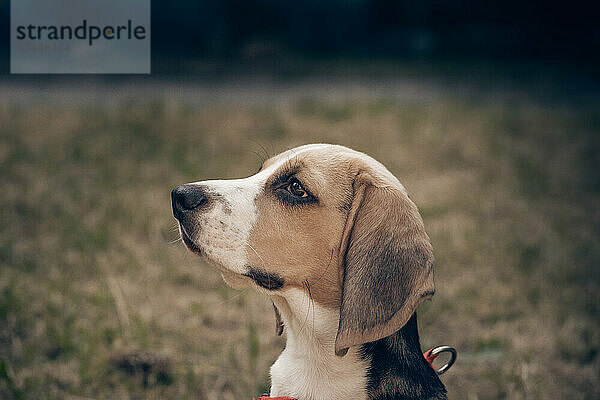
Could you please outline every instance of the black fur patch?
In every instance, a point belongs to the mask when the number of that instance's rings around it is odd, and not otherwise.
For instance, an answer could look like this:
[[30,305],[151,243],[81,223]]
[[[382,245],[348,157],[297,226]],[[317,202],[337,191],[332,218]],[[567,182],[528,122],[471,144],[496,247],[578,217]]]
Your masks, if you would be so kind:
[[244,275],[252,279],[258,285],[266,289],[271,290],[276,290],[281,288],[284,284],[284,279],[279,276],[275,274],[269,273],[262,271],[249,267],[250,268],[249,272]]
[[373,342],[367,343],[361,346],[361,354],[363,358],[370,361],[367,377],[368,381],[367,388],[370,400],[427,399],[443,400],[447,399],[445,387],[434,370],[426,361],[421,352],[417,327],[417,318],[415,313],[403,328],[392,335]]

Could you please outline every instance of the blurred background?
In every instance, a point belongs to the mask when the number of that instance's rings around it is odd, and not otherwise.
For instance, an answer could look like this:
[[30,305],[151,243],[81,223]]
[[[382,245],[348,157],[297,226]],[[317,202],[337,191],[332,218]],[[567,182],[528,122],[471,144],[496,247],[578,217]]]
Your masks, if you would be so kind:
[[200,179],[241,177],[253,174],[265,157],[310,141],[339,143],[367,153],[384,163],[404,183],[422,214],[436,254],[436,297],[418,310],[423,351],[440,343],[458,348],[458,363],[442,378],[452,399],[600,399],[600,82],[598,78],[600,37],[599,14],[586,3],[454,1],[325,0],[290,3],[271,1],[152,1],[152,75],[9,75],[9,0],[0,0],[0,399],[249,399],[269,389],[268,369],[283,348],[284,340],[275,336],[271,302],[251,291],[236,292],[225,285],[219,275],[182,246],[171,214],[170,189],[179,184]]

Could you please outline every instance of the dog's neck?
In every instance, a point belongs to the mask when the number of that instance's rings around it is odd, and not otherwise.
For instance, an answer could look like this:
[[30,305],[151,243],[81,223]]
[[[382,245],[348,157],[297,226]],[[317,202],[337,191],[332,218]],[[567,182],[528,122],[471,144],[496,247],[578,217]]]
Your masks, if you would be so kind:
[[287,340],[285,349],[271,368],[271,396],[290,396],[299,400],[342,399],[372,400],[395,399],[445,399],[445,388],[433,370],[423,358],[420,347],[415,314],[403,328],[391,336],[359,347],[351,348],[344,357],[336,357],[334,349],[339,320],[339,312],[324,308],[315,303],[301,290],[289,289],[285,297],[273,296],[272,300],[281,314],[286,330]]
[[375,400],[394,399],[431,399],[442,400],[447,398],[445,388],[434,370],[426,361],[421,351],[418,333],[416,312],[414,313],[407,323],[398,331],[392,335],[373,342],[367,343],[361,346],[361,352],[364,358],[370,360],[370,364],[368,372],[368,385],[369,399]]
[[271,396],[287,396],[302,400],[337,400],[346,399],[367,400],[367,374],[368,362],[362,358],[359,349],[351,349],[345,357],[335,356],[334,347],[339,321],[339,313],[322,307],[313,301],[300,289],[288,289],[284,297],[272,296],[272,300],[280,313],[286,330],[287,340],[285,349],[271,368]]

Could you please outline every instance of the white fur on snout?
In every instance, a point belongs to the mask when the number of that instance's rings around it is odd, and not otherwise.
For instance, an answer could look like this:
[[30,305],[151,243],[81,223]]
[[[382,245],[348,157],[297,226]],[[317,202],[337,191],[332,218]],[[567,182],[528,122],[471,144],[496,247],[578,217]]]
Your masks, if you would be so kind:
[[254,202],[256,197],[260,192],[262,188],[261,182],[255,179],[248,178],[237,180],[224,180],[206,181],[197,183],[206,187],[209,195],[212,193],[215,197],[211,199],[213,203],[208,210],[198,214],[196,226],[191,238],[204,252],[208,258],[233,272],[242,274],[247,272],[247,260],[246,249],[250,232],[256,220],[256,208]]

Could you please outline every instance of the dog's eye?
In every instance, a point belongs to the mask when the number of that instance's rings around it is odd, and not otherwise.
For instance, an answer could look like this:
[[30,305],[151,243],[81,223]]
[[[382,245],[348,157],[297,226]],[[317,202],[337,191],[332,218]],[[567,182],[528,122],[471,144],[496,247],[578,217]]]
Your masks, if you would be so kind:
[[318,203],[317,198],[307,190],[299,180],[292,175],[278,177],[273,184],[274,193],[281,202],[287,205],[294,206],[298,206],[306,204]]
[[293,179],[285,188],[287,191],[293,195],[298,197],[305,198],[309,196],[307,192],[303,186],[297,179]]

